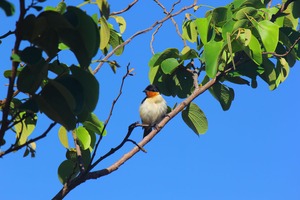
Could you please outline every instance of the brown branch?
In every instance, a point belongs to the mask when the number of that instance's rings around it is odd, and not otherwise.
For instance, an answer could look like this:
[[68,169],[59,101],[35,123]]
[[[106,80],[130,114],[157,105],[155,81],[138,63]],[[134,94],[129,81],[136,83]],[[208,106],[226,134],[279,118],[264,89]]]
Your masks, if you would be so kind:
[[35,138],[29,140],[23,144],[18,146],[14,145],[13,145],[8,149],[6,151],[0,152],[0,158],[1,158],[5,155],[12,152],[17,151],[22,148],[28,145],[33,142],[35,142],[47,136],[47,135],[51,130],[51,129],[58,123],[54,122],[52,123],[51,123],[45,132],[39,136]]
[[125,8],[123,10],[110,13],[110,15],[117,15],[123,13],[127,11],[132,7],[139,1],[137,0],[135,0],[131,3]]
[[[194,0],[194,3],[188,6],[186,6],[182,8],[178,11],[173,14],[165,16],[164,18],[155,22],[149,27],[145,29],[138,31],[121,44],[116,47],[102,59],[105,61],[108,60],[118,49],[128,44],[136,37],[142,34],[146,33],[150,31],[158,25],[163,23],[172,17],[176,16],[180,14],[186,10],[193,8],[197,3],[197,0]],[[100,62],[93,72],[95,74],[100,70],[104,63],[105,62]]]
[[271,54],[277,57],[282,57],[286,56],[290,53],[300,40],[300,37],[298,37],[288,50],[284,53],[283,54],[279,54],[275,52],[262,52],[262,54]]
[[[212,79],[203,86],[196,89],[194,91],[190,96],[181,103],[171,112],[158,124],[156,129],[154,129],[145,137],[131,150],[127,153],[123,155],[120,159],[110,166],[104,169],[86,173],[79,176],[70,182],[67,188],[65,187],[59,191],[53,199],[61,199],[65,197],[71,190],[88,180],[93,179],[97,179],[103,176],[105,176],[115,171],[120,167],[143,148],[146,144],[150,142],[170,120],[178,114],[190,103],[196,98],[203,93],[212,86],[214,85],[219,75],[223,75],[219,72],[216,78]],[[95,167],[101,161],[114,153],[123,146],[128,139],[130,135],[133,130],[137,125],[136,122],[128,127],[128,132],[121,144],[116,147],[112,149],[106,154],[96,161],[91,167],[91,169]]]
[[278,17],[280,17],[283,12],[288,8],[289,4],[290,4],[296,0],[287,0],[286,2],[282,4],[281,8],[276,12],[278,13],[273,14],[271,20],[269,21],[274,22],[275,22]]
[[151,37],[150,46],[151,53],[154,55],[155,53],[153,46],[154,41],[155,37],[154,37],[162,26],[164,24],[159,24],[159,25],[153,33]]
[[[8,117],[10,108],[10,104],[13,96],[14,91],[13,87],[15,82],[17,71],[18,65],[19,67],[19,62],[13,61],[12,64],[12,73],[10,78],[9,76],[9,83],[6,100],[2,112],[2,120],[0,132],[0,141],[2,141],[4,137],[5,133],[8,129],[7,128],[9,124]],[[18,54],[20,45],[21,44],[22,34],[21,25],[23,22],[26,12],[25,6],[25,2],[24,0],[20,0],[20,13],[19,18],[16,24],[16,28],[15,35],[16,38],[12,54]]]
[[103,137],[103,132],[104,132],[107,125],[108,124],[113,113],[114,108],[117,102],[122,94],[123,88],[125,81],[126,78],[131,75],[134,69],[135,68],[129,69],[130,63],[129,63],[126,68],[126,74],[123,76],[119,91],[119,92],[117,96],[113,101],[109,114],[106,120],[105,121],[103,129],[97,142],[94,150],[92,155],[90,164],[88,168],[90,171],[90,167],[93,162],[94,158],[95,158],[98,147]]
[[81,150],[79,145],[79,141],[77,137],[76,133],[73,129],[72,134],[72,135],[74,142],[76,150],[77,158],[77,162],[81,173],[83,173],[85,170],[85,168],[83,164],[83,160]]

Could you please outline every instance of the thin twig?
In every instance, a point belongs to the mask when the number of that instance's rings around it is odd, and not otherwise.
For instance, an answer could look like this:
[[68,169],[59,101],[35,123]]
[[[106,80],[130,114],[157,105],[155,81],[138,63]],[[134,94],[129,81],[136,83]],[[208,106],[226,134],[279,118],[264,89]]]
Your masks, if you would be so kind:
[[75,149],[76,147],[77,160],[80,171],[82,174],[85,170],[85,168],[83,162],[82,153],[79,145],[79,141],[76,134],[75,130],[72,131],[72,136],[74,141]]
[[[61,199],[67,195],[70,191],[82,183],[88,180],[93,179],[97,179],[101,177],[105,176],[115,171],[122,165],[135,155],[137,153],[158,134],[159,131],[173,118],[179,113],[190,103],[196,98],[203,93],[208,89],[214,85],[218,77],[223,74],[219,72],[215,78],[208,81],[205,85],[194,90],[193,93],[173,110],[158,124],[156,129],[154,129],[145,137],[131,150],[127,153],[123,155],[120,159],[110,166],[104,169],[99,170],[87,173],[77,177],[71,181],[69,185],[60,190],[53,199]],[[136,127],[137,123],[131,124],[128,129],[128,132],[121,144],[116,147],[112,149],[106,154],[96,161],[90,168],[93,168],[100,162],[107,157],[113,154],[125,144],[134,128]]]
[[155,35],[159,30],[162,26],[164,24],[159,24],[159,25],[153,33],[151,37],[150,46],[151,53],[154,55],[155,54],[153,46],[154,40],[155,39]]
[[[173,14],[166,16],[160,20],[159,20],[155,22],[149,27],[145,29],[138,31],[135,33],[125,41],[121,44],[116,47],[109,53],[103,58],[104,61],[109,59],[118,49],[128,44],[136,37],[140,35],[150,31],[158,25],[163,23],[172,17],[176,16],[180,14],[186,10],[193,8],[197,3],[197,0],[194,0],[194,3],[188,6],[186,6],[182,8],[178,11]],[[100,62],[96,68],[94,69],[93,73],[95,74],[100,70],[104,63],[105,62]]]
[[14,34],[16,32],[14,31],[8,31],[8,32],[0,36],[0,39],[3,39],[9,36],[10,35]]
[[55,122],[51,123],[45,132],[39,136],[35,138],[29,140],[23,144],[18,146],[14,145],[13,145],[8,149],[6,151],[0,152],[0,158],[7,154],[12,152],[15,151],[16,151],[28,145],[33,142],[35,142],[47,136],[47,135],[51,130],[51,129],[58,123]]
[[300,37],[298,37],[295,41],[286,52],[282,54],[278,54],[275,52],[262,52],[262,54],[271,54],[277,57],[282,57],[286,56],[292,51],[295,46],[296,45],[297,45],[300,40]]
[[123,76],[120,87],[119,92],[117,96],[113,101],[109,114],[106,120],[105,121],[103,129],[97,142],[91,158],[90,165],[88,166],[91,166],[96,155],[97,150],[100,143],[103,137],[103,132],[104,132],[106,127],[108,124],[113,113],[114,108],[117,102],[122,94],[123,88],[125,81],[126,78],[131,74],[134,69],[129,69],[130,63],[129,63],[126,68],[126,74]]
[[[9,77],[9,85],[8,87],[6,101],[2,110],[2,120],[0,132],[0,141],[2,141],[9,125],[8,118],[9,113],[10,109],[10,105],[14,91],[14,85],[17,73],[17,69],[19,65],[19,62],[13,61],[12,64],[12,70],[11,77]],[[23,22],[26,13],[25,6],[25,2],[24,0],[20,0],[20,13],[18,21],[17,21],[15,34],[16,38],[12,54],[16,54],[19,52],[19,48],[21,43],[22,35],[21,25]]]
[[134,1],[127,6],[127,7],[122,10],[110,13],[110,15],[116,15],[121,14],[127,11],[135,5],[138,1],[139,0],[134,0]]

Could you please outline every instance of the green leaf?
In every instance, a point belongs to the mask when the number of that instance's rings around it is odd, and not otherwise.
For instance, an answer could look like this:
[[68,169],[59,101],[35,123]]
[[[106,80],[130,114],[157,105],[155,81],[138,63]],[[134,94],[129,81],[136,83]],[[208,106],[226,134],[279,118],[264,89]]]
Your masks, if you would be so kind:
[[38,48],[34,47],[26,47],[24,50],[20,51],[19,56],[20,54],[20,59],[27,64],[33,65],[39,63],[37,62],[41,61],[42,57],[42,50]]
[[108,19],[110,14],[110,7],[107,1],[105,0],[96,0],[96,2],[98,6],[98,7],[100,10],[101,16],[105,17],[105,19]]
[[214,78],[216,75],[218,67],[221,54],[223,45],[223,41],[215,42],[217,41],[210,41],[204,45],[204,50],[203,54],[205,62],[206,70],[207,75],[211,78]]
[[215,24],[215,25],[220,27],[224,25],[226,23],[228,15],[228,8],[224,7],[217,7],[219,8],[215,8],[212,12],[212,14],[211,23]]
[[193,43],[197,41],[197,31],[195,22],[193,20],[189,20],[185,22],[184,21],[182,28],[182,32],[183,30],[182,35],[183,39],[188,40],[188,41]]
[[[154,66],[159,65],[165,60],[169,58],[177,58],[181,57],[179,55],[179,50],[175,48],[169,48],[167,49],[160,54],[158,54],[155,56],[153,56],[153,61],[152,58],[149,62],[149,66]],[[155,63],[154,61],[155,59]]]
[[124,32],[126,28],[126,22],[124,18],[122,16],[112,15],[111,17],[115,19],[119,26],[120,32],[121,34],[124,33]]
[[180,55],[180,59],[183,60],[188,60],[196,58],[198,58],[198,54],[196,50],[192,49],[188,46],[186,46],[186,48],[185,46],[181,52],[182,55]]
[[244,50],[247,55],[258,65],[260,65],[261,64],[263,59],[262,58],[262,52],[260,44],[257,38],[252,34],[251,37],[248,47],[250,48],[245,48]]
[[76,132],[77,137],[80,142],[82,146],[80,146],[84,149],[82,150],[85,150],[89,148],[91,143],[91,138],[89,133],[84,127],[80,126],[81,127],[76,128],[75,132]]
[[279,26],[273,23],[268,20],[262,20],[264,21],[260,21],[256,26],[256,28],[259,34],[266,51],[269,52],[274,52],[276,48],[279,38]]
[[161,67],[162,71],[166,74],[172,74],[180,64],[177,60],[178,59],[172,58],[168,58],[161,63]]
[[108,45],[110,37],[110,29],[106,20],[104,17],[101,17],[100,20],[100,26],[101,24],[100,33],[100,49],[102,50]]
[[68,133],[66,129],[62,126],[61,126],[58,131],[58,136],[61,143],[64,147],[68,149],[69,148],[68,137]]
[[195,21],[195,23],[197,28],[198,34],[199,32],[201,42],[204,44],[205,44],[209,41],[206,40],[208,40],[208,36],[209,22],[207,18],[197,18]]
[[256,12],[257,14],[257,9],[256,9],[253,7],[245,7],[241,9],[235,13],[235,18],[238,20],[247,19],[251,16],[255,16]]
[[54,121],[59,123],[64,126],[67,130],[73,130],[76,126],[77,120],[68,103],[68,102],[58,89],[52,84],[48,83],[42,90],[40,95],[36,96],[34,96],[34,98],[37,102],[41,111],[41,112],[45,113],[48,117]]
[[206,117],[202,110],[195,104],[194,103],[190,103],[186,108],[186,109],[182,111],[182,117],[184,121],[197,135],[202,134],[203,134],[207,131],[208,127],[208,122]]
[[15,130],[16,132],[16,136],[18,139],[18,145],[21,145],[25,143],[35,128],[37,120],[37,117],[38,116],[29,114],[29,115],[25,112],[21,112],[15,119],[14,121],[17,122],[21,120],[23,120],[22,121],[14,125]]
[[103,121],[102,123],[94,113],[90,113],[87,119],[82,123],[87,130],[90,131],[91,131],[98,134],[102,134],[104,137],[107,133],[106,130],[103,130],[104,126]]
[[62,162],[58,168],[58,175],[59,181],[63,184],[64,184],[68,181],[75,177],[79,171],[79,169],[76,162],[74,162],[70,160],[66,160]]
[[17,87],[20,91],[25,93],[34,94],[40,86],[43,80],[47,77],[48,73],[48,64],[42,58],[37,64],[33,65],[27,65],[23,68],[18,77],[17,82]]
[[[112,47],[114,49],[118,46],[124,42],[124,41],[119,33],[118,33],[114,30],[110,29],[110,34],[109,43]],[[119,48],[115,51],[115,55],[120,55],[122,54],[124,50],[124,46],[123,46]]]
[[0,8],[2,8],[7,16],[12,16],[15,12],[15,8],[13,4],[5,0],[1,0],[0,3]]
[[100,90],[98,81],[97,80],[94,75],[89,72],[84,70],[80,68],[75,66],[71,66],[70,69],[72,73],[72,75],[81,85],[83,89],[83,93],[85,105],[86,109],[90,112],[92,112],[95,108],[97,104],[99,96],[99,90]]
[[221,105],[222,109],[225,111],[229,109],[233,100],[234,100],[234,90],[231,88],[226,86],[226,85],[219,83],[221,82],[216,82],[209,90],[212,95],[218,100]]

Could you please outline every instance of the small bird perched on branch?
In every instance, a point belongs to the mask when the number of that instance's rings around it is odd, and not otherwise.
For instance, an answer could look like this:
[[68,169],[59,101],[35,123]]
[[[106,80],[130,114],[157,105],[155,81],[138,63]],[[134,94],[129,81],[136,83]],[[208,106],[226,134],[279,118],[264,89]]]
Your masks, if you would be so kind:
[[166,102],[162,96],[161,96],[159,91],[157,87],[154,85],[150,85],[146,87],[146,89],[142,92],[145,92],[146,96],[142,102],[139,109],[140,116],[143,124],[145,124],[149,125],[148,127],[144,127],[144,133],[143,137],[147,136],[151,131],[153,126],[154,126],[161,121],[166,114],[167,112],[167,106]]

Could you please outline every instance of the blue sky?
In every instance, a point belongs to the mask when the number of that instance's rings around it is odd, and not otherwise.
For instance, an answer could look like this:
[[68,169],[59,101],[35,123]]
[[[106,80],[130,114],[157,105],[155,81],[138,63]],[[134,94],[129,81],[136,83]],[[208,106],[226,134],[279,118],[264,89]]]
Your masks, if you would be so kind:
[[[87,198],[115,200],[120,199],[167,199],[244,200],[279,200],[283,199],[296,200],[300,199],[300,160],[299,156],[300,148],[299,122],[300,118],[299,90],[300,62],[292,68],[287,80],[274,91],[270,91],[265,83],[259,81],[257,90],[247,86],[228,85],[235,89],[235,98],[229,111],[224,112],[218,102],[207,92],[200,96],[196,101],[208,118],[209,126],[207,133],[198,137],[184,124],[180,115],[176,117],[146,146],[147,154],[140,152],[113,173],[100,179],[86,182],[72,191],[65,199],[72,200]],[[104,121],[107,117],[113,99],[117,96],[121,79],[126,70],[126,65],[130,62],[130,67],[135,68],[135,76],[126,79],[122,96],[117,104],[112,118],[107,128],[108,133],[100,146],[98,156],[103,155],[112,147],[117,146],[126,133],[128,125],[139,120],[138,109],[140,103],[144,96],[142,90],[149,84],[147,63],[151,57],[149,45],[151,32],[135,38],[125,49],[124,55],[115,58],[121,66],[115,76],[108,65],[104,65],[96,76],[101,84],[99,103],[95,112],[100,119]],[[46,139],[37,142],[37,152],[35,158],[22,158],[23,151],[9,154],[0,160],[1,181],[0,185],[1,199],[51,199],[62,187],[57,177],[57,169],[59,165],[65,158],[65,150],[58,140],[57,131],[60,126],[56,126],[48,135]],[[124,35],[125,40],[137,31],[148,27],[163,17],[161,9],[152,1],[141,1],[127,13],[123,15],[127,22],[127,29]],[[155,39],[154,50],[158,52],[170,47],[183,48],[183,44],[176,34],[172,22],[167,22],[160,30]],[[0,74],[10,66],[9,54],[12,47],[13,35],[2,41],[1,47]],[[107,168],[134,146],[128,143],[124,148],[100,164],[97,169]],[[6,32],[8,27],[13,28],[16,17],[6,18],[1,10],[0,15],[0,35]],[[42,133],[51,121],[41,116],[36,129],[32,136],[36,136]],[[4,98],[6,94],[5,86],[7,79],[0,78],[0,99]],[[130,1],[120,1],[116,6],[112,0],[112,11],[123,9]],[[142,138],[142,129],[135,129],[131,138],[139,142]],[[67,64],[76,63],[74,56],[66,53],[65,57],[60,57],[62,62],[65,58]],[[231,1],[211,1],[205,4],[216,6],[225,5]],[[179,103],[181,99],[165,97],[169,106]],[[202,7],[195,15],[201,18],[207,9]],[[88,6],[83,8],[90,14],[97,12]],[[65,1],[75,6],[83,1]],[[183,19],[182,15],[175,18],[180,25]],[[7,142],[14,137],[12,133],[8,133]],[[167,6],[172,6],[171,1],[162,1]],[[49,1],[45,4],[56,5],[57,1]],[[189,5],[191,1],[185,1],[177,7],[183,5]]]

